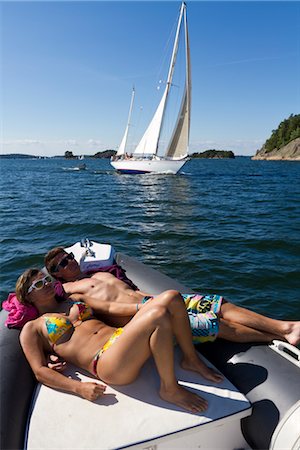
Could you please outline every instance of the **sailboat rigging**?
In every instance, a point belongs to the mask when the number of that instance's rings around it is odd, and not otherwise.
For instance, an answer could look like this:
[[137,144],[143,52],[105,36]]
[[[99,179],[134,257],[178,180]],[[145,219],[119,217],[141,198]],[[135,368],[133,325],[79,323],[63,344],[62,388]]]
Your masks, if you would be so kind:
[[[124,173],[147,173],[151,172],[160,173],[177,173],[187,161],[190,126],[191,94],[191,82],[190,55],[187,22],[186,4],[182,3],[179,16],[167,78],[164,91],[159,104],[148,127],[129,159],[126,147],[135,91],[133,89],[131,100],[127,124],[124,135],[116,155],[111,161],[111,165],[118,171]],[[184,86],[180,105],[172,132],[162,157],[158,155],[160,142],[162,137],[162,130],[165,119],[167,105],[170,98],[170,93],[173,88],[173,82],[175,66],[176,64],[180,38],[183,38],[185,67]]]

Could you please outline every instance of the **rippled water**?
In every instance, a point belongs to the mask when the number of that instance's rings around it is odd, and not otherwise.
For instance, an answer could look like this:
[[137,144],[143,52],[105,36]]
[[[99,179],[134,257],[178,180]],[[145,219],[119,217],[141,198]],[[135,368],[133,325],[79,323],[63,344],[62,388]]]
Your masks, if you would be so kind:
[[86,160],[87,171],[73,170],[77,162],[60,159],[32,160],[1,160],[1,240],[1,300],[13,289],[16,279],[28,266],[43,265],[43,255],[52,247],[58,245],[67,246],[84,237],[111,244],[118,250],[135,257],[200,292],[219,293],[236,303],[279,318],[300,318],[299,283],[300,164],[296,162],[276,162],[252,161],[248,158],[237,158],[233,160],[191,160],[179,175],[119,175],[112,170],[108,160]]

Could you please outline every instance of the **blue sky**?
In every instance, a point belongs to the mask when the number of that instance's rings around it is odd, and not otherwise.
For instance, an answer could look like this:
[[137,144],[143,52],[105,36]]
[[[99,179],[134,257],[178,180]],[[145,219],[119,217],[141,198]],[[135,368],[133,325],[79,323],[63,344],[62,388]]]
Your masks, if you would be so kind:
[[[1,153],[23,153],[39,155],[62,155],[67,149],[76,154],[92,154],[110,148],[117,148],[124,132],[129,107],[132,85],[136,90],[135,113],[130,139],[132,143],[137,141],[155,109],[160,93],[157,89],[158,82],[165,76],[162,71],[166,45],[178,14],[180,2],[113,1],[1,2],[1,58],[2,112]],[[293,114],[300,113],[300,3],[295,1],[248,1],[187,1],[192,65],[192,108],[190,152],[201,151],[212,148],[233,150],[237,155],[253,155],[282,120]]]

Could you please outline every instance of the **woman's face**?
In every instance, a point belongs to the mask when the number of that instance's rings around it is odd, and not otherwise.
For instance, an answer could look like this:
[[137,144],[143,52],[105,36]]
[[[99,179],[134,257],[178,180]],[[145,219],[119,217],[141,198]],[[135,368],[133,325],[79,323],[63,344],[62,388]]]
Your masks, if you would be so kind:
[[51,298],[55,296],[55,292],[52,278],[48,275],[46,275],[42,272],[39,272],[32,280],[31,284],[28,290],[28,300],[32,303],[36,303],[42,300]]

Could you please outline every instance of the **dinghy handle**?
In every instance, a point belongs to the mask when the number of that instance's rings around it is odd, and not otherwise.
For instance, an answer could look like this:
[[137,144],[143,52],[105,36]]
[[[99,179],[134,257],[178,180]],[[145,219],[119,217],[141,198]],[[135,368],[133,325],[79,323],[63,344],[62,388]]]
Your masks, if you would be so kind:
[[300,350],[296,347],[286,342],[281,341],[277,340],[273,340],[272,344],[269,345],[270,348],[300,368]]
[[84,255],[87,256],[96,257],[96,255],[94,251],[90,248],[93,246],[93,242],[91,241],[87,238],[82,238],[80,242],[80,246],[85,248],[85,252]]

